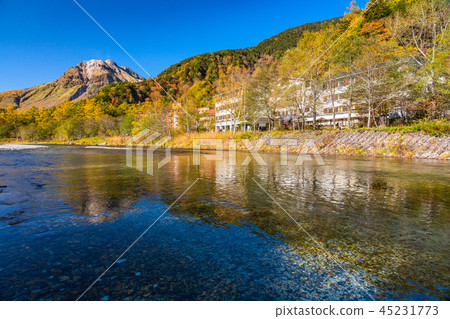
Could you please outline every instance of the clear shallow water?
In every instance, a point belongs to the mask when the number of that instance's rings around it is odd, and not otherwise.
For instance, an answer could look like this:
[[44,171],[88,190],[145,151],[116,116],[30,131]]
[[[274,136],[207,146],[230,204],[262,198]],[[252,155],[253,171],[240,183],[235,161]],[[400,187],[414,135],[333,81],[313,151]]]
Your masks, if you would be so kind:
[[[268,166],[230,166],[225,162],[202,161],[200,166],[192,166],[192,156],[187,152],[176,152],[171,162],[151,176],[125,166],[125,152],[121,150],[101,150],[72,147],[50,147],[46,149],[0,152],[0,185],[5,185],[0,194],[0,300],[76,300],[144,230],[156,220],[190,184],[201,178],[122,258],[83,296],[82,300],[368,300],[444,300],[449,299],[449,268],[450,180],[448,164],[440,162],[325,157],[326,167],[307,163],[303,166],[280,166],[278,154],[264,154]],[[314,239],[310,238],[255,182],[254,177]],[[247,154],[238,154],[239,164]]]

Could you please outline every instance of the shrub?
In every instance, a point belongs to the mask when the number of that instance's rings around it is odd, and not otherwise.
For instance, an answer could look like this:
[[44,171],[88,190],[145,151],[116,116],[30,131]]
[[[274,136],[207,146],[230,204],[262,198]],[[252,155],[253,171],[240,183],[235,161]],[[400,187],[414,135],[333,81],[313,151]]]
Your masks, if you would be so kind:
[[405,127],[403,131],[406,133],[409,132],[418,132],[420,131],[426,134],[433,135],[448,135],[450,132],[450,122],[446,119],[438,119],[436,120],[421,120],[407,127]]
[[120,133],[126,135],[130,135],[132,131],[133,128],[134,114],[130,114],[123,117],[122,123],[120,125]]
[[251,139],[253,135],[253,132],[251,131],[246,131],[242,136],[241,138],[244,139]]
[[12,135],[10,134],[12,129],[10,126],[9,126],[5,124],[0,124],[0,138],[8,138]]
[[23,141],[31,141],[35,140],[36,133],[37,129],[35,124],[33,123],[26,126],[21,126],[18,130],[18,137]]

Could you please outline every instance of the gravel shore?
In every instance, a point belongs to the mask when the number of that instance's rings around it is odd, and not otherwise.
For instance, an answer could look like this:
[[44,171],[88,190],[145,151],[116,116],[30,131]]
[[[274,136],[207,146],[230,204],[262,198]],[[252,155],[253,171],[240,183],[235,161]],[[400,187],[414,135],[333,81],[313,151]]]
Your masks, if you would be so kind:
[[21,150],[25,150],[41,148],[46,148],[47,146],[38,145],[34,145],[16,144],[1,144],[0,147],[0,151],[6,151]]

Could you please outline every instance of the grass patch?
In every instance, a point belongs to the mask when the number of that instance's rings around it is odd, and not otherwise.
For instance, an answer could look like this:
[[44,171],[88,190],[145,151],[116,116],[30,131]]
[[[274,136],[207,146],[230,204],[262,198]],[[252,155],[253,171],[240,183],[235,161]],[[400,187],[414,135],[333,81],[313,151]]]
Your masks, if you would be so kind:
[[450,134],[450,121],[447,119],[437,119],[435,120],[420,120],[414,123],[407,125],[392,126],[371,128],[362,127],[364,128],[351,129],[351,131],[361,131],[359,132],[368,131],[384,131],[390,133],[399,133],[403,134],[408,133],[421,133],[429,135],[444,136]]

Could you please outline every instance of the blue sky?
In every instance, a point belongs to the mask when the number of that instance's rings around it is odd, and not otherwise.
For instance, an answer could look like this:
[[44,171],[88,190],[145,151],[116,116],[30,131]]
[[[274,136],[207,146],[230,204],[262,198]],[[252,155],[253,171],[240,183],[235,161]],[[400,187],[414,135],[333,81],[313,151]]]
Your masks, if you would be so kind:
[[[163,1],[141,0],[118,1],[114,0],[76,0],[154,77],[167,67],[193,55],[225,49],[243,48],[255,45],[259,42],[284,30],[304,23],[317,21],[343,15],[351,0],[309,0],[211,1],[183,1],[167,0]],[[27,0],[0,0],[0,91],[25,88],[51,81],[62,75],[65,70],[81,61],[93,59],[111,59],[121,66],[127,66],[147,78],[148,76],[71,0]],[[358,5],[363,8],[367,1],[359,0]]]

